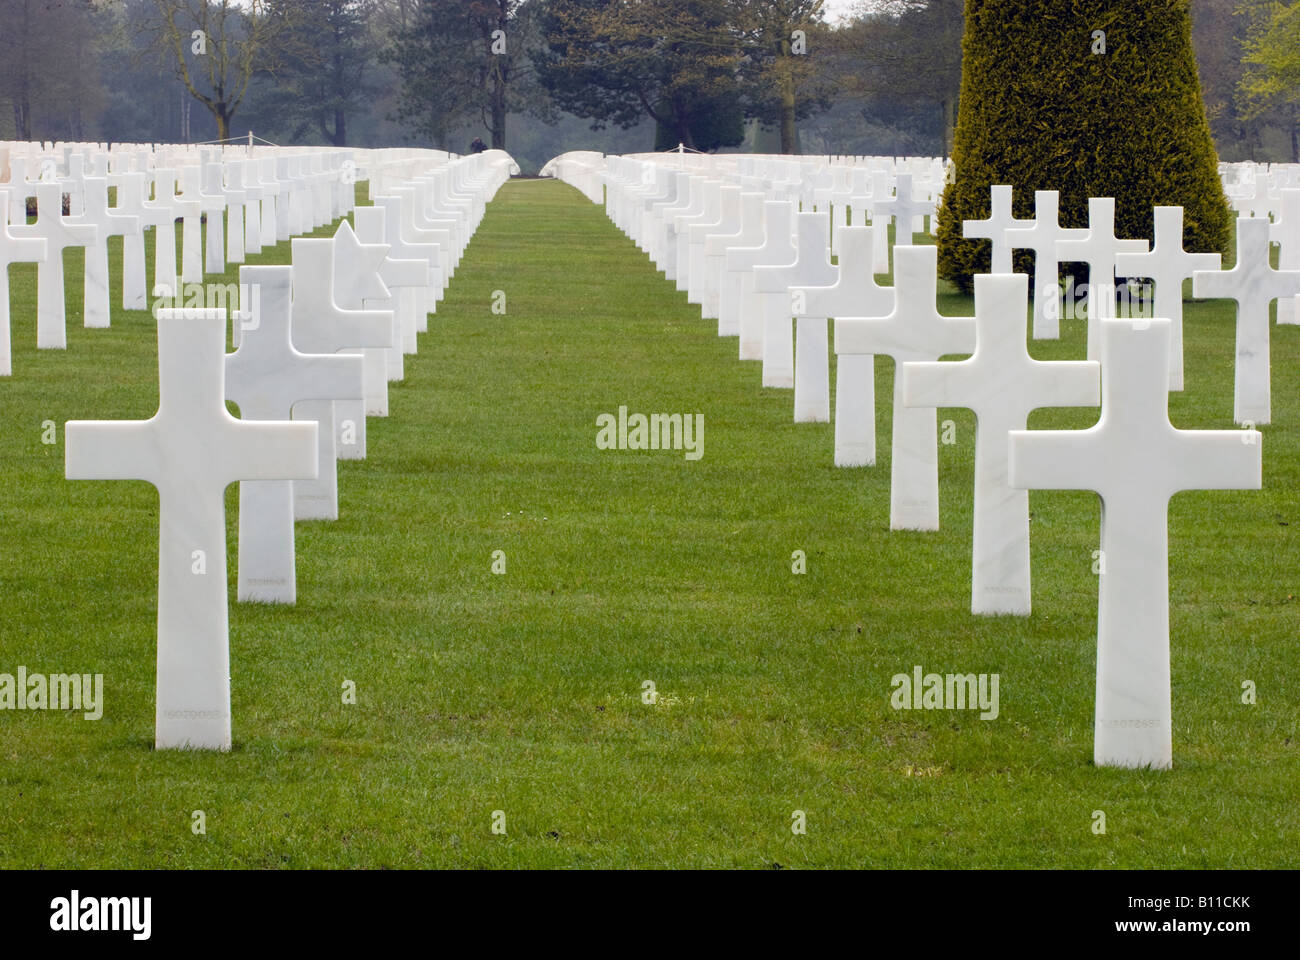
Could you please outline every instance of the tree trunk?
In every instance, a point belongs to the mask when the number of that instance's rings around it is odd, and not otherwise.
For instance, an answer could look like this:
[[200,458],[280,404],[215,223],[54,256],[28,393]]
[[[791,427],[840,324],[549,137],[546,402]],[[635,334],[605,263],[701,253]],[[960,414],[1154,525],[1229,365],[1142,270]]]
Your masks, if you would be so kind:
[[695,143],[690,128],[690,117],[679,110],[674,112],[674,129],[680,145],[692,150],[696,149]]
[[31,123],[31,110],[29,101],[25,90],[15,101],[15,112],[17,133],[19,139],[28,141],[32,140]]
[[952,152],[955,122],[955,116],[954,103],[951,97],[945,97],[940,101],[943,135],[942,151],[945,158],[950,157]]
[[229,132],[230,128],[229,124],[230,118],[223,109],[213,110],[217,125],[217,140],[222,141],[229,139]]
[[788,40],[782,38],[778,60],[778,69],[780,73],[780,90],[781,102],[780,125],[781,152],[788,155],[799,154],[796,120],[796,96],[791,47]]
[[491,115],[492,127],[491,132],[492,148],[504,150],[506,146],[506,120],[507,116],[505,83],[498,73],[492,94]]
[[334,135],[331,142],[337,147],[344,147],[347,143],[346,118],[344,109],[340,106],[335,109],[334,130]]

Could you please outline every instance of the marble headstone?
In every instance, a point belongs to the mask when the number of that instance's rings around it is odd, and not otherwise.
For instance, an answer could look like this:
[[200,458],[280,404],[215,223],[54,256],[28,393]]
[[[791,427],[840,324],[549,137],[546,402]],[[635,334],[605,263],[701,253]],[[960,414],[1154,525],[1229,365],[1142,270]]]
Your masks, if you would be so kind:
[[1007,444],[1010,431],[1025,429],[1030,412],[1041,407],[1096,406],[1100,392],[1099,364],[1092,361],[1037,361],[1027,351],[1028,276],[1021,274],[987,274],[975,276],[976,350],[968,360],[949,362],[909,362],[902,365],[903,399],[907,406],[966,407],[976,414],[973,532],[972,613],[1027,615],[1031,609],[1028,496],[1025,490],[1012,488],[1008,480]]
[[242,480],[275,480],[312,477],[315,472],[316,424],[307,423],[239,421],[225,407],[223,343],[226,318],[223,310],[161,310],[158,316],[160,409],[147,421],[70,421],[65,425],[66,478],[144,480],[158,489],[160,538],[157,637],[156,748],[231,749],[230,690],[224,492],[230,483]]
[[1173,428],[1167,410],[1170,326],[1165,318],[1101,322],[1102,408],[1100,421],[1090,429],[1071,431],[1014,431],[1009,442],[1010,483],[1017,488],[1097,491],[1102,501],[1094,761],[1099,766],[1169,768],[1172,762],[1167,513],[1170,496],[1185,489],[1260,489],[1262,476],[1261,439],[1255,430],[1202,431]]

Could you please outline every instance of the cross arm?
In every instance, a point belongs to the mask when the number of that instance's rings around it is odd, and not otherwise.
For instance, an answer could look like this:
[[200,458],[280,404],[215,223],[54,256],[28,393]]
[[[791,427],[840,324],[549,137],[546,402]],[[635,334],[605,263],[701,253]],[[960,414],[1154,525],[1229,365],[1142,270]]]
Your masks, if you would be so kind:
[[161,464],[160,446],[155,419],[144,421],[68,421],[65,426],[65,478],[71,480],[143,480],[157,486]]
[[1008,482],[1013,489],[1091,490],[1105,496],[1100,484],[1086,465],[1104,463],[1099,427],[1083,430],[1010,430],[1008,450]]
[[396,259],[389,256],[380,267],[380,275],[385,284],[390,287],[423,287],[429,283],[429,262],[424,259]]
[[1193,272],[1193,297],[1214,299],[1223,298],[1234,299],[1238,284],[1233,271],[1213,270],[1199,270]]
[[238,463],[243,468],[234,468],[223,478],[225,485],[242,480],[309,480],[318,478],[318,424],[314,421],[242,421],[226,415],[228,431],[226,440],[233,455],[222,459],[227,463]]
[[1255,490],[1262,487],[1262,442],[1260,432],[1253,430],[1177,431],[1177,443],[1169,458],[1174,476],[1179,478],[1179,489]]
[[906,407],[951,407],[970,408],[971,389],[967,382],[971,368],[970,361],[913,361],[902,364],[899,374],[902,378],[902,398]]

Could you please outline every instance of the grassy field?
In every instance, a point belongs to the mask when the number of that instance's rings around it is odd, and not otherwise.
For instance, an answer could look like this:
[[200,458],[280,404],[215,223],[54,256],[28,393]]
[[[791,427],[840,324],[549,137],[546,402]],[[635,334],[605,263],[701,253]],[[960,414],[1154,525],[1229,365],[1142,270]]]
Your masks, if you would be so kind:
[[[793,424],[791,392],[761,389],[759,374],[593,205],[563,183],[510,182],[494,201],[384,418],[369,421],[368,461],[339,463],[341,519],[298,525],[298,606],[284,609],[234,603],[236,488],[229,490],[234,751],[225,755],[153,751],[157,497],[147,484],[63,480],[63,421],[149,417],[157,407],[156,344],[150,314],[115,312],[111,330],[81,329],[79,255],[69,255],[69,351],[35,351],[35,268],[13,267],[14,377],[0,383],[0,671],[104,673],[106,709],[98,723],[57,712],[0,712],[0,866],[12,867],[1252,867],[1300,865],[1300,698],[1297,579],[1300,568],[1300,327],[1273,327],[1273,425],[1264,428],[1264,491],[1188,493],[1174,498],[1169,518],[1175,769],[1163,772],[1096,769],[1091,764],[1097,585],[1091,569],[1101,511],[1093,494],[1032,493],[1034,612],[1029,618],[975,618],[969,613],[973,415],[950,410],[958,443],[940,447],[942,531],[926,534],[888,531],[891,362],[877,358],[879,463],[872,469],[834,469],[832,425]],[[1229,303],[1187,305],[1187,391],[1170,398],[1177,427],[1232,428],[1233,310]],[[704,458],[690,463],[680,451],[598,451],[595,418],[618,410],[704,414]],[[891,675],[928,671],[1000,674],[1000,715],[890,709]],[[1041,359],[1082,357],[1084,323],[1066,320],[1061,341],[1032,344]],[[1030,426],[1087,427],[1095,410],[1039,411]],[[971,314],[970,299],[946,293],[941,310]],[[58,444],[41,444],[42,421],[59,423]],[[792,551],[806,551],[807,574],[791,574]],[[1241,703],[1242,681],[1258,685],[1258,704]],[[287,243],[253,261],[288,262]],[[793,811],[805,811],[807,835],[791,833]],[[356,682],[357,704],[342,703],[344,681]],[[505,291],[506,315],[492,313],[494,291]],[[505,552],[505,575],[490,572],[496,550]],[[492,833],[494,811],[504,812],[506,833]],[[190,829],[201,809],[207,833]]]

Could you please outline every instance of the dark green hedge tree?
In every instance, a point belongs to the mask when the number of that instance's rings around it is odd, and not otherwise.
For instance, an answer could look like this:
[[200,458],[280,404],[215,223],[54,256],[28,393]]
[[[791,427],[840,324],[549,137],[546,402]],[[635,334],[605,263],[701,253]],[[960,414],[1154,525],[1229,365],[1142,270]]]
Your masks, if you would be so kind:
[[[989,216],[991,184],[1013,184],[1015,217],[1032,218],[1034,190],[1059,190],[1062,225],[1086,227],[1088,197],[1115,197],[1117,236],[1151,238],[1155,205],[1183,205],[1187,250],[1225,251],[1233,223],[1217,172],[1217,158],[1203,104],[1191,38],[1190,0],[966,0],[962,83],[953,152],[955,178],[946,188],[937,228],[940,274],[968,292],[972,275],[990,269],[991,243],[962,239],[962,222]],[[1017,269],[1029,270],[1033,255],[1017,252]]]

